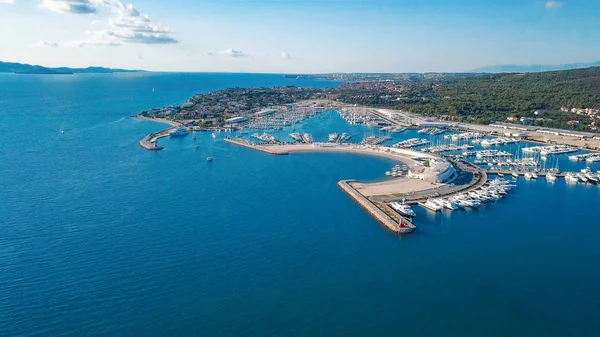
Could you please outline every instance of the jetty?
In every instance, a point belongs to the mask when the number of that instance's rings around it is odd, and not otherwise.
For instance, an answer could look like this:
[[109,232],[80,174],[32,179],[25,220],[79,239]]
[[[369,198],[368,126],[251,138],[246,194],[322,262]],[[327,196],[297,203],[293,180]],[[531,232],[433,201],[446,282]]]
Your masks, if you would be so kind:
[[416,226],[406,219],[402,217],[395,212],[384,203],[372,201],[366,198],[352,187],[349,183],[354,180],[343,180],[338,182],[339,187],[384,226],[392,232],[400,234],[407,234],[413,232],[416,228]]

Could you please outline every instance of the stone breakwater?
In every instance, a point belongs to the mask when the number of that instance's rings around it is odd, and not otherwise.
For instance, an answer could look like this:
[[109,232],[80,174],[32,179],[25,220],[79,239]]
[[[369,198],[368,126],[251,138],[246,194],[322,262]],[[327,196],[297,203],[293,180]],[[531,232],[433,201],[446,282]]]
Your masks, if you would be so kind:
[[[399,222],[394,220],[391,216],[387,214],[378,207],[372,202],[357,191],[349,184],[353,180],[343,180],[338,182],[338,186],[376,219],[387,228],[393,232],[400,234],[407,234],[413,232],[416,228],[411,222],[399,216],[398,217]],[[389,212],[393,212],[384,204],[380,204],[380,208],[381,206]]]
[[245,140],[241,139],[239,139],[225,138],[224,141],[230,143],[255,150],[274,155],[287,155],[290,153],[287,151],[277,150],[277,149],[259,145],[251,143]]

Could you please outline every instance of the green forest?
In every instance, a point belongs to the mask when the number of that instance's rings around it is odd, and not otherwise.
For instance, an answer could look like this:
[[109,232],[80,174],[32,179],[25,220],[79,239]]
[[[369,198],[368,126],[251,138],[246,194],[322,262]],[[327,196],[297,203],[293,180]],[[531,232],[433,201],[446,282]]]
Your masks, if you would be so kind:
[[[473,77],[455,78],[444,78],[440,80],[427,80],[413,83],[393,99],[385,96],[387,93],[356,94],[340,95],[340,100],[373,106],[400,109],[423,115],[435,116],[451,120],[481,123],[488,123],[492,121],[504,121],[508,116],[533,117],[539,119],[531,123],[543,126],[570,128],[589,129],[590,117],[560,112],[561,106],[581,108],[600,108],[600,67],[582,69],[522,74],[485,74]],[[581,125],[577,127],[566,124],[570,120],[581,120]],[[540,111],[539,115],[534,115],[534,111]]]

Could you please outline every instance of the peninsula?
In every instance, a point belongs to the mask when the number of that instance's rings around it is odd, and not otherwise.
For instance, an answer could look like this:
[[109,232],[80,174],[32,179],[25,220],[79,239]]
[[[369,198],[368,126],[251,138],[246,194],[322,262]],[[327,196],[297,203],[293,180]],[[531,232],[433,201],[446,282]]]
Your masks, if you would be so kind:
[[37,65],[33,65],[21,63],[9,62],[4,62],[0,61],[0,73],[30,74],[41,75],[59,75],[82,74],[96,74],[109,73],[132,72],[140,72],[140,70],[135,70],[117,69],[101,67],[72,68],[66,67],[48,67]]

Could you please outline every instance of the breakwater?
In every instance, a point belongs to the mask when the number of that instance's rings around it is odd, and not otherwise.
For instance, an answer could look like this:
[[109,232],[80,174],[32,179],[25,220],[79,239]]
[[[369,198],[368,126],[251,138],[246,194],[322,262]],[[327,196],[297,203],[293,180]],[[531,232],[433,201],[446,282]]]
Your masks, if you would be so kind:
[[[353,199],[363,208],[373,216],[377,220],[387,228],[393,232],[401,234],[407,234],[412,232],[417,228],[409,221],[400,216],[393,218],[394,212],[386,205],[379,202],[377,207],[376,205],[353,188],[350,184],[351,180],[343,180],[338,182],[338,186],[348,195]],[[388,211],[386,213],[382,210]]]
[[263,146],[252,143],[242,139],[238,139],[226,138],[224,140],[225,142],[256,150],[266,153],[274,155],[287,155],[290,153],[287,151],[281,150],[275,149],[277,148]]

